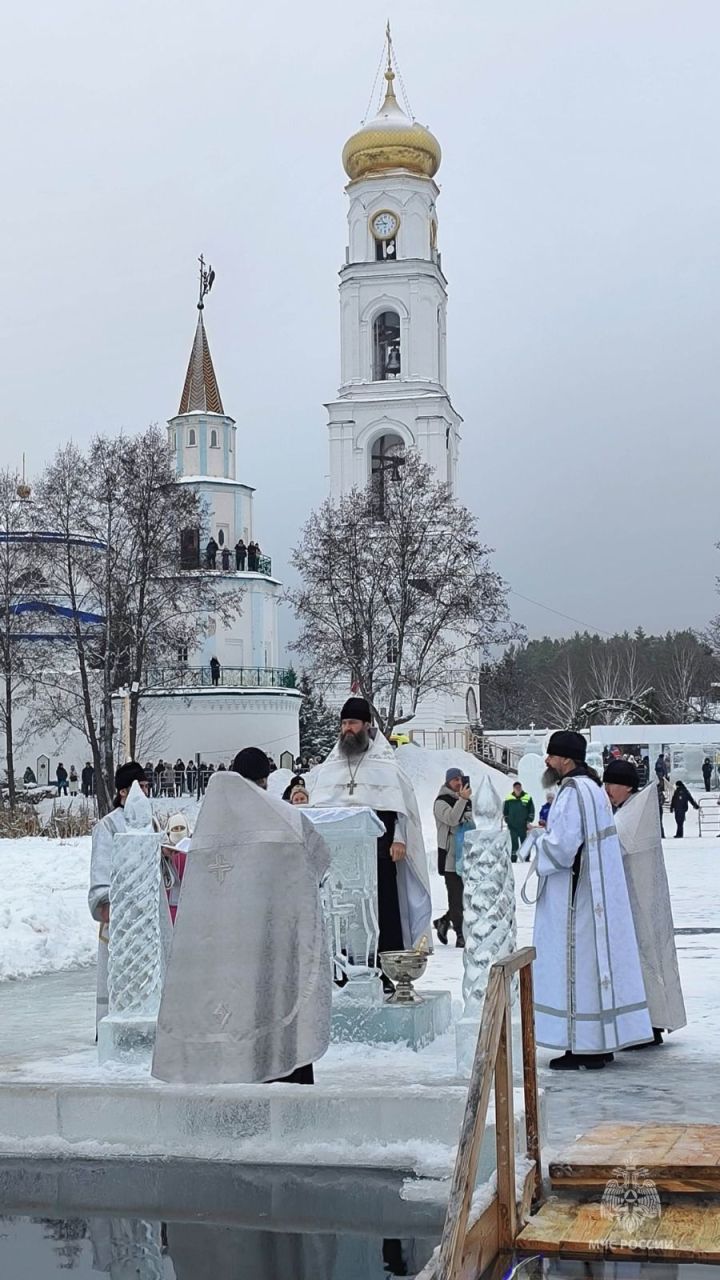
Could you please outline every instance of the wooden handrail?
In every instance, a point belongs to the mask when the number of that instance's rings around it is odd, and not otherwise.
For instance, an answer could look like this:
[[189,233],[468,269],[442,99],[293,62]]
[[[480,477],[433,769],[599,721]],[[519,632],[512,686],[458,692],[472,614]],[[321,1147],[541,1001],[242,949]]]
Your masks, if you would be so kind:
[[490,970],[479,1035],[473,1063],[443,1232],[434,1280],[459,1280],[469,1217],[493,1079],[495,1083],[495,1104],[498,1214],[498,1243],[502,1251],[512,1250],[517,1232],[511,1019],[512,997],[512,975],[519,970],[527,1154],[535,1165],[534,1186],[536,1197],[541,1191],[541,1166],[532,979],[532,964],[537,952],[532,947],[522,949],[496,962]]

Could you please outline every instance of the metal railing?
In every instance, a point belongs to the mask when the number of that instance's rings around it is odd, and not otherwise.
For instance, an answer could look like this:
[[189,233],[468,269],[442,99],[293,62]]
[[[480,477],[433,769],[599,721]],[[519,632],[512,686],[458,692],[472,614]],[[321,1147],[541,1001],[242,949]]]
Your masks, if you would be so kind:
[[214,687],[237,688],[296,688],[296,674],[292,669],[221,666],[215,674],[210,666],[192,667],[181,663],[175,666],[153,669],[148,672],[144,684],[144,688],[210,688]]
[[459,749],[472,753],[487,764],[505,773],[516,773],[522,752],[488,738],[468,726],[452,730],[428,731],[408,728],[407,733],[413,743],[436,750]]
[[246,556],[244,568],[240,571],[236,567],[236,559],[234,550],[230,550],[230,562],[227,569],[223,569],[222,562],[222,553],[218,550],[214,567],[209,566],[205,552],[192,557],[192,562],[189,558],[184,559],[182,568],[191,570],[202,569],[220,573],[253,572],[272,577],[272,562],[271,557],[264,555],[258,556],[251,567]]

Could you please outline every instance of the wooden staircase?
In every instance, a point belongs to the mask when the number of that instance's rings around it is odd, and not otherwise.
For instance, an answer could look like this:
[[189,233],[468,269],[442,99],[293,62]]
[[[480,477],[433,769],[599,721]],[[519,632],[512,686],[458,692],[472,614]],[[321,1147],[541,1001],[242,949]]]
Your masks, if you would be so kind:
[[[541,1170],[532,977],[533,948],[523,949],[495,963],[490,973],[441,1244],[417,1280],[499,1280],[512,1270],[512,1260],[526,1257],[533,1275],[531,1258],[552,1256],[596,1261],[611,1260],[720,1262],[720,1125],[613,1123],[595,1126],[550,1162],[548,1173],[553,1194],[545,1198]],[[522,1178],[516,1166],[512,1096],[511,984],[514,973],[519,973],[527,1161]],[[498,1188],[478,1217],[470,1214],[480,1148],[494,1082]]]
[[518,1252],[592,1259],[678,1260],[720,1262],[720,1126],[692,1125],[651,1125],[639,1124],[602,1124],[590,1130],[549,1164],[549,1177],[554,1192],[515,1237]]

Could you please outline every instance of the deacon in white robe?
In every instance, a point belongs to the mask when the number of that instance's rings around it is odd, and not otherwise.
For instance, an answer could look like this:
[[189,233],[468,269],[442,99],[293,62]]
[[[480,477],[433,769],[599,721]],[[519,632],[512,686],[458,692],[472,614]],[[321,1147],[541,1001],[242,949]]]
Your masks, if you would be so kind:
[[533,867],[539,879],[534,932],[537,957],[534,967],[536,1034],[540,1045],[566,1050],[564,1055],[551,1061],[550,1066],[559,1070],[598,1069],[612,1061],[613,1051],[653,1038],[621,851],[608,798],[600,782],[585,766],[586,740],[576,732],[553,733],[548,746],[546,782],[555,781],[561,783],[545,829],[531,831],[523,850],[534,856]]
[[267,1083],[292,1076],[295,1083],[312,1083],[312,1064],[326,1052],[330,1033],[332,974],[319,888],[330,866],[330,850],[300,809],[268,795],[264,789],[269,771],[268,758],[257,748],[248,748],[237,755],[232,770],[212,775],[192,839],[192,853],[185,872],[158,1022],[152,1074],[161,1080],[183,1083]]
[[371,728],[372,713],[365,698],[353,697],[346,702],[341,712],[341,731],[339,740],[326,761],[308,777],[311,805],[315,807],[367,806],[376,811],[385,828],[385,835],[378,838],[378,888],[379,952],[413,948],[424,937],[430,942],[432,910],[428,862],[416,798],[412,784],[398,763],[394,751],[384,736]]
[[660,817],[656,787],[653,783],[641,791],[638,770],[630,761],[614,760],[605,768],[603,780],[613,807],[640,953],[640,959],[654,1036],[653,1044],[662,1044],[662,1031],[676,1031],[687,1023],[674,937],[674,922],[662,844]]

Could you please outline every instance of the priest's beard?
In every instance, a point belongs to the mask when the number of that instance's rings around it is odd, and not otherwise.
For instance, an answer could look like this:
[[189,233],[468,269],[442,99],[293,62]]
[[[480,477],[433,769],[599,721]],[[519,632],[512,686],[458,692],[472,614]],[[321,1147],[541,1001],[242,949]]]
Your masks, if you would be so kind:
[[367,750],[370,740],[368,730],[364,727],[357,732],[349,731],[341,734],[339,741],[339,747],[341,752],[347,756],[356,756]]
[[543,789],[550,790],[561,781],[561,775],[553,768],[548,766],[542,776],[541,783]]

